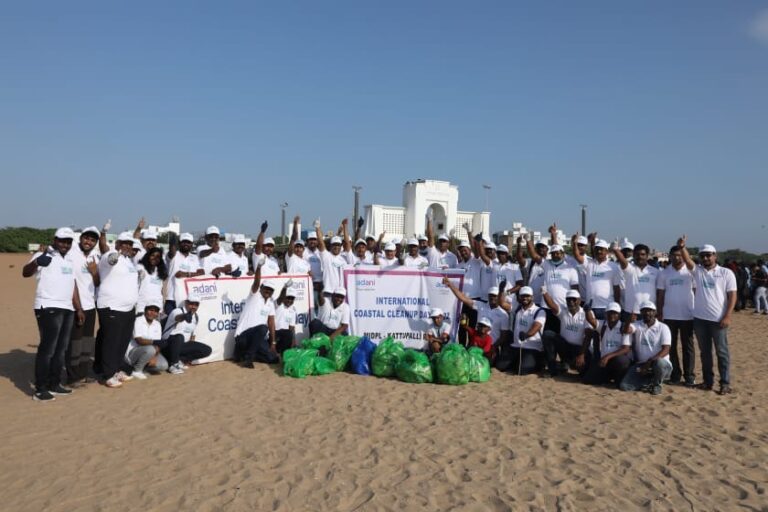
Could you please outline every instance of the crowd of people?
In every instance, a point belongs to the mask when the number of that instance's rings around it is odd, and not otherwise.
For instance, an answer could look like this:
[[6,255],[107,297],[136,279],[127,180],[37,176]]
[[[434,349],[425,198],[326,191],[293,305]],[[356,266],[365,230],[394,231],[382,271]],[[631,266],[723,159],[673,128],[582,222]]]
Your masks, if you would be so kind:
[[[134,232],[121,232],[112,245],[106,239],[111,225],[85,227],[78,235],[68,228],[58,229],[50,246],[42,245],[23,268],[23,277],[37,277],[34,309],[41,337],[35,361],[34,400],[47,401],[72,393],[72,387],[96,380],[111,389],[160,371],[178,375],[188,371],[190,362],[210,356],[212,348],[196,338],[200,297],[188,292],[183,279],[199,276],[250,276],[253,281],[235,330],[235,362],[252,369],[255,362],[278,363],[282,352],[295,345],[296,312],[293,306],[296,295],[289,280],[275,298],[276,285],[269,277],[283,273],[311,276],[317,307],[309,324],[310,334],[324,333],[332,338],[349,332],[350,315],[342,270],[351,265],[465,270],[462,290],[447,278],[443,281],[463,305],[456,338],[442,310],[431,310],[429,325],[424,326],[424,351],[438,353],[447,342],[479,347],[498,370],[517,374],[578,375],[587,385],[612,383],[624,390],[645,390],[659,395],[666,381],[713,391],[715,383],[713,349],[716,354],[721,395],[732,392],[727,333],[738,298],[737,276],[730,268],[719,266],[714,246],[701,246],[696,263],[689,254],[684,235],[669,251],[669,263],[663,269],[652,264],[645,244],[609,243],[593,234],[571,238],[571,255],[558,242],[556,225],[549,226],[550,243],[518,237],[514,250],[473,232],[465,223],[463,241],[433,231],[432,218],[427,218],[425,235],[384,243],[385,235],[361,237],[362,219],[355,223],[353,239],[346,218],[332,236],[326,237],[318,220],[304,241],[298,237],[298,216],[285,254],[277,255],[275,240],[267,236],[268,224],[262,223],[254,248],[247,248],[245,238],[235,237],[230,252],[223,248],[219,229],[212,225],[205,230],[205,243],[196,247],[190,232],[171,239],[167,252],[157,245],[158,234],[139,222]],[[766,269],[758,267],[750,273],[757,312],[766,311]],[[695,382],[695,337],[698,343],[704,382]]]

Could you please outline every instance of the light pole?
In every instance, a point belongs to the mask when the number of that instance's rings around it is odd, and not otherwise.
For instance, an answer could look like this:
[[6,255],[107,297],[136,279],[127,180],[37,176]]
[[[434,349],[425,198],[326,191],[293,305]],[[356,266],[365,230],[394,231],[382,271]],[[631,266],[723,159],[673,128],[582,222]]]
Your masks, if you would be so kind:
[[581,210],[581,232],[583,236],[587,236],[586,229],[586,209],[588,205],[584,204],[580,204]]
[[484,184],[482,185],[485,190],[485,211],[488,212],[489,210],[489,194],[492,187],[490,185]]
[[353,232],[356,237],[358,236],[358,230],[357,226],[359,214],[359,202],[360,192],[363,188],[360,186],[353,186],[354,194],[353,222]]
[[285,243],[287,235],[286,234],[286,209],[289,205],[286,201],[280,205],[281,209],[281,236],[282,238],[281,243]]

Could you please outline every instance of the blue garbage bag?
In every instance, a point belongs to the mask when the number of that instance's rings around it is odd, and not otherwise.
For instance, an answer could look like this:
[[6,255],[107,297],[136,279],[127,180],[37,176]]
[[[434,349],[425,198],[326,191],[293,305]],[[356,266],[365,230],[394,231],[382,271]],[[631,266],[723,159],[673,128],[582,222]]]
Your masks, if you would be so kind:
[[353,352],[350,359],[350,365],[353,372],[360,375],[371,375],[371,359],[376,346],[367,336],[363,336],[360,340],[357,346]]

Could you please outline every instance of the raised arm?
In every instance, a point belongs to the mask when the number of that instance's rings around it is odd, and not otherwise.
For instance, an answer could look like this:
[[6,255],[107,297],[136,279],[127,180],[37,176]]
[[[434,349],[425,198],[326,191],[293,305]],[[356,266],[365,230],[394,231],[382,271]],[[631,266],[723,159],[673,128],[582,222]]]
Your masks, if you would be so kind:
[[254,270],[254,279],[251,288],[251,293],[257,293],[259,290],[261,278],[261,270],[262,266],[260,261]]
[[589,246],[590,254],[591,256],[595,257],[595,244],[597,240],[597,237],[598,233],[596,232],[591,232],[587,237]]
[[442,283],[450,289],[457,299],[470,308],[474,306],[474,301],[458,289],[451,281],[448,277],[443,277]]
[[687,241],[687,237],[688,236],[684,235],[678,239],[678,245],[681,249],[681,254],[684,262],[689,271],[693,271],[695,264],[690,255],[687,249],[686,243]]
[[[526,236],[525,239],[527,246],[528,253],[531,259],[534,263],[539,264],[542,262],[542,257],[535,251],[535,247],[531,239]],[[523,263],[521,266],[524,265],[524,260]]]
[[300,221],[300,216],[296,215],[293,220],[293,225],[291,237],[289,243],[288,254],[293,255],[294,253],[294,247],[295,243],[298,239],[298,225]]
[[111,226],[111,218],[103,225],[99,238],[99,250],[101,254],[106,254],[109,250],[109,246],[107,240],[107,234]]
[[257,238],[255,247],[254,248],[254,254],[262,254],[263,249],[263,245],[265,237],[265,234],[268,228],[268,222],[265,220],[260,227],[260,232]]
[[542,285],[541,289],[542,297],[547,305],[555,316],[559,315],[560,310],[560,306],[556,303],[548,293],[546,285]]
[[319,219],[316,219],[313,224],[315,229],[316,236],[318,241],[318,250],[322,252],[326,251],[326,247]]
[[342,241],[343,245],[342,246],[343,252],[347,252],[351,251],[352,243],[349,236],[348,227],[348,219],[346,218],[341,221]]
[[556,222],[553,222],[553,224],[549,226],[548,231],[550,234],[550,241],[551,245],[555,245],[558,244],[557,231],[557,229]]
[[138,239],[140,239],[141,232],[145,227],[146,225],[144,217],[142,217],[137,224],[137,225],[133,233],[133,238]]
[[524,269],[526,262],[523,253],[522,245],[523,239],[521,236],[518,236],[516,242],[516,249],[515,256],[518,263],[521,269]]
[[622,270],[626,269],[628,266],[628,260],[624,256],[616,242],[611,245],[611,250],[612,250]]
[[579,234],[577,231],[571,238],[571,245],[574,259],[578,262],[579,265],[583,265],[585,260],[584,254],[582,254],[578,246],[577,241]]
[[492,264],[492,260],[490,258],[486,253],[485,247],[485,241],[481,240],[477,242],[478,250],[479,257],[483,262],[486,266],[490,266]]
[[435,244],[433,227],[431,215],[427,215],[426,226],[426,235],[429,248],[434,247]]

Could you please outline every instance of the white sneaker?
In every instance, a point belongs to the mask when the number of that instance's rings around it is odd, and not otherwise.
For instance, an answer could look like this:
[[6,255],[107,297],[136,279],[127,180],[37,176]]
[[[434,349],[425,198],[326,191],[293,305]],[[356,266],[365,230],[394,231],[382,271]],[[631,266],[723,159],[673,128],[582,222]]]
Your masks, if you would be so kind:
[[177,366],[183,370],[185,370],[189,369],[189,366],[184,364],[182,361],[179,361],[177,364]]
[[141,371],[133,371],[132,376],[133,377],[139,380],[145,380],[149,377]]
[[173,364],[175,365],[171,365],[168,369],[167,372],[175,375],[179,375],[184,373],[184,370],[177,364]]
[[127,382],[133,380],[134,377],[122,371],[120,371],[115,375],[120,382]]
[[118,378],[116,373],[114,376],[107,380],[106,379],[105,385],[110,388],[116,388],[121,387],[123,384]]

